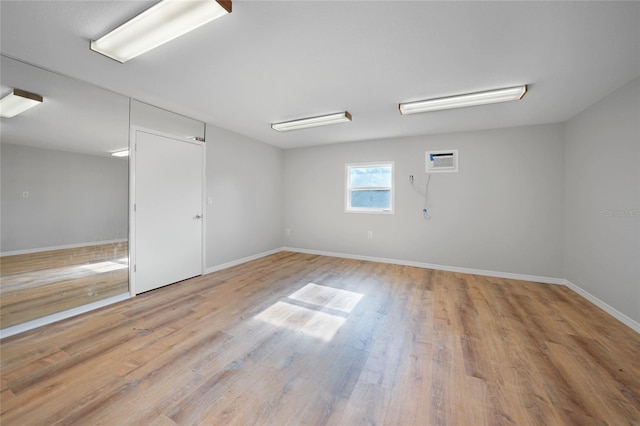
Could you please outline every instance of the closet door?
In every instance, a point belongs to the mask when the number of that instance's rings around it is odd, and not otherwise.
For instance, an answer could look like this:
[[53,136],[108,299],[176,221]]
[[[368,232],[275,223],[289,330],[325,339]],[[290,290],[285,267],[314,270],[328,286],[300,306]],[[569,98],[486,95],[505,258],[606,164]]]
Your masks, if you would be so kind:
[[204,143],[144,130],[136,129],[133,136],[135,155],[134,200],[135,264],[133,269],[135,292],[137,294],[186,279],[203,273],[203,203]]

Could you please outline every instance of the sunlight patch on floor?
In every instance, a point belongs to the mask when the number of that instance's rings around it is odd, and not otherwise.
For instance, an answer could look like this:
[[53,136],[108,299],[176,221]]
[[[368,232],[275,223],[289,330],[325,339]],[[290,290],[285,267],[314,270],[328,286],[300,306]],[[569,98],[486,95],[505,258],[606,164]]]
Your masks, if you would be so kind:
[[309,283],[289,296],[288,298],[310,304],[333,309],[347,313],[350,313],[362,298],[363,294],[312,283]]
[[87,270],[98,273],[103,273],[121,269],[128,268],[128,259],[124,257],[124,263],[121,258],[116,261],[106,261],[87,264],[81,265],[76,268],[80,269]]
[[26,271],[12,274],[2,275],[2,291],[3,295],[20,291],[27,289],[32,289],[65,281],[90,277],[96,274],[109,272],[123,270],[128,268],[128,257],[123,258],[79,265],[70,265],[44,269]]
[[[362,298],[363,294],[353,292],[310,283],[288,296],[291,301],[278,301],[254,317],[256,319],[275,326],[301,332],[310,337],[327,342],[332,340],[347,319],[348,315],[355,307]],[[302,303],[304,306],[295,303]]]
[[299,331],[311,337],[327,342],[331,340],[346,320],[346,318],[318,311],[279,301],[260,313],[254,318],[276,326],[286,328],[295,331]]

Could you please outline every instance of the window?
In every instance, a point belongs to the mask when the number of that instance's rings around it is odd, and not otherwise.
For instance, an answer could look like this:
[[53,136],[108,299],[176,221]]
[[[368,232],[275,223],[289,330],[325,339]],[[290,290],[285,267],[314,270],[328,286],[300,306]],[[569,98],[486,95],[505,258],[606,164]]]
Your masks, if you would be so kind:
[[372,163],[350,164],[346,164],[346,183],[345,212],[368,213],[394,214],[394,162],[385,162],[383,163]]

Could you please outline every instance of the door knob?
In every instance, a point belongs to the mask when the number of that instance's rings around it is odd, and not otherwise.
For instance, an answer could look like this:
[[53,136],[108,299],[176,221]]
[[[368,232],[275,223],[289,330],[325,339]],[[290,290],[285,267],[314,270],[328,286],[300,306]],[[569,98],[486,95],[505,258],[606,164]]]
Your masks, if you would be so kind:
[[195,216],[195,219],[200,219],[204,216],[198,214],[198,215]]

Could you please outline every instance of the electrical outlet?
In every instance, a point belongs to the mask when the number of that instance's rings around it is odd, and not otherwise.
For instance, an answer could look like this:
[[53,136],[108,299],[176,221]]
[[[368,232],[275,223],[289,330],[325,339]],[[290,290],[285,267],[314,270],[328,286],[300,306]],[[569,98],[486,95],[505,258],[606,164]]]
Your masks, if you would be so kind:
[[286,228],[285,231],[285,235],[290,236],[291,234],[291,230],[290,228]]
[[24,198],[28,198],[29,196],[29,192],[26,191],[22,193],[22,197]]
[[370,239],[374,238],[373,237],[373,233],[372,231],[368,231],[367,233],[367,237]]

